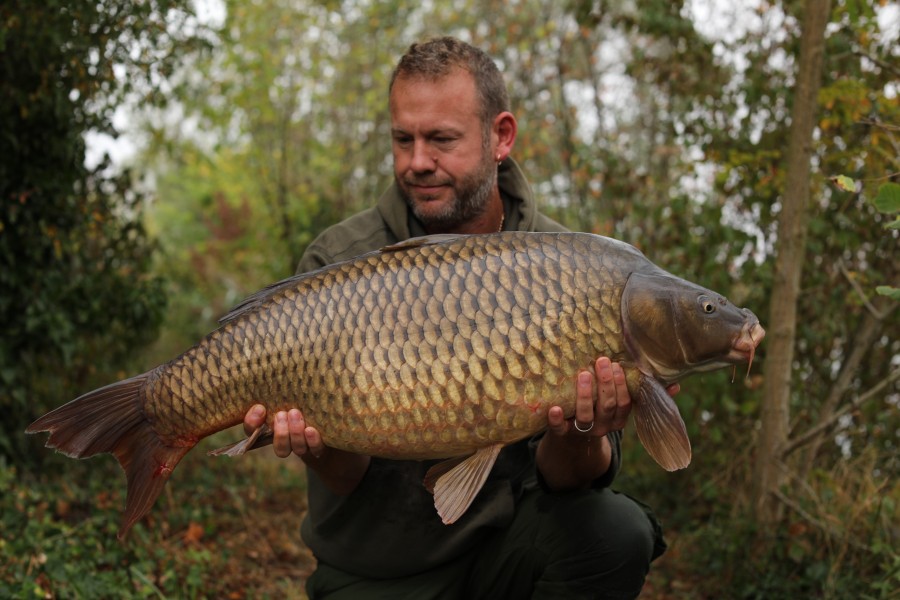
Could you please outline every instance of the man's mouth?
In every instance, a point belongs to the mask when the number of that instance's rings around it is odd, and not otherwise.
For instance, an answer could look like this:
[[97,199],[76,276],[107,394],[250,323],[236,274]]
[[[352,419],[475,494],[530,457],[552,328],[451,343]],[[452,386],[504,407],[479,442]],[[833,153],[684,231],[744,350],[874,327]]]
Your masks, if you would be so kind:
[[447,187],[445,184],[433,183],[407,183],[408,186],[412,193],[422,200],[428,200],[433,199],[443,193]]

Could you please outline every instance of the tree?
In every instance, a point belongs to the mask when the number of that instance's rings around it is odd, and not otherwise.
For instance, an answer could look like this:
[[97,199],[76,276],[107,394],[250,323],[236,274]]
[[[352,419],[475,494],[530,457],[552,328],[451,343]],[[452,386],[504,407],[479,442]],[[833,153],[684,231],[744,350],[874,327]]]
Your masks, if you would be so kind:
[[[0,6],[0,116],[0,330],[0,398],[5,415],[0,436],[0,454],[28,457],[22,429],[42,410],[69,398],[91,378],[125,362],[130,351],[149,340],[159,323],[164,305],[163,282],[149,272],[152,246],[141,225],[143,197],[136,190],[128,173],[113,173],[106,161],[92,168],[85,166],[85,134],[90,131],[114,133],[111,121],[114,109],[126,95],[140,92],[140,82],[154,83],[145,90],[155,89],[173,69],[190,36],[179,31],[179,25],[190,24],[189,2],[161,0],[136,4],[123,0],[32,3],[14,0]],[[114,69],[125,69],[120,77]]]
[[796,335],[797,307],[802,270],[805,260],[807,221],[806,213],[810,200],[810,163],[813,152],[812,136],[816,121],[818,92],[820,87],[823,60],[825,31],[830,15],[830,0],[808,0],[805,4],[796,88],[791,113],[789,144],[785,161],[786,179],[778,228],[775,261],[775,271],[770,308],[769,334],[761,415],[761,431],[756,460],[755,503],[758,517],[763,524],[773,524],[777,519],[779,504],[772,495],[786,481],[780,455],[788,437],[790,422],[789,406]]

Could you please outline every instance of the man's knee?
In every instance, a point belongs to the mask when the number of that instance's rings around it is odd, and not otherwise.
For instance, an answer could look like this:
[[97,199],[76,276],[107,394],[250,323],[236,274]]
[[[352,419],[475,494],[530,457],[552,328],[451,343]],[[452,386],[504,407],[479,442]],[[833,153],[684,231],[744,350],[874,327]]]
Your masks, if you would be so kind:
[[546,592],[546,597],[553,597],[561,585],[577,594],[582,591],[591,597],[614,598],[629,598],[637,596],[642,587],[651,563],[665,548],[659,525],[647,509],[626,495],[604,490],[559,496],[547,495],[541,502],[548,518],[546,523],[556,533],[548,533],[552,539],[547,545],[547,566],[536,589]]
[[515,522],[480,549],[490,560],[477,560],[472,584],[482,597],[582,598],[634,598],[639,594],[657,547],[663,543],[655,520],[636,502],[626,496],[605,490],[555,495],[538,490],[526,495],[518,507]]
[[626,495],[604,490],[556,497],[552,510],[555,524],[565,533],[559,541],[569,548],[560,549],[567,554],[574,552],[583,553],[616,554],[623,560],[649,564],[652,559],[659,555],[664,547],[659,525],[647,509]]

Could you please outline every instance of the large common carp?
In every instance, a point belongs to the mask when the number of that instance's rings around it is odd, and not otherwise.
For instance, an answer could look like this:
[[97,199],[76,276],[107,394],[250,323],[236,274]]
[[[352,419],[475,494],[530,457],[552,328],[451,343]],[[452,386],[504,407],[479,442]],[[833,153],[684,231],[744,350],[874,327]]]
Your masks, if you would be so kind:
[[[624,364],[638,435],[651,456],[668,471],[686,467],[691,459],[690,445],[682,418],[664,386],[692,373],[750,361],[765,332],[752,312],[734,306],[720,295],[665,272],[630,245],[601,236],[575,233],[505,233],[471,236],[432,236],[408,241],[275,284],[250,297],[222,319],[220,327],[179,357],[150,371],[88,393],[34,421],[26,432],[51,432],[47,444],[72,457],[84,458],[105,452],[114,454],[127,474],[128,492],[120,537],[150,509],[176,465],[200,439],[241,422],[248,408],[257,401],[266,405],[270,420],[276,411],[298,406],[328,446],[385,458],[408,459],[455,458],[456,468],[436,466],[435,506],[446,524],[463,515],[489,473],[500,448],[546,428],[548,407],[559,404],[570,417],[574,412],[576,374],[602,355]],[[261,444],[254,436],[227,451],[234,455]]]

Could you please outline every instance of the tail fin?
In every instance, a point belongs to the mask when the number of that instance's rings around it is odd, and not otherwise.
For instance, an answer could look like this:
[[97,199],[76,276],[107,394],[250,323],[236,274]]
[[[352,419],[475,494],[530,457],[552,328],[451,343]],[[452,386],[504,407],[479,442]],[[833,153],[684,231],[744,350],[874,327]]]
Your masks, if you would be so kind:
[[46,445],[74,458],[86,458],[102,453],[111,453],[116,457],[125,472],[127,480],[127,498],[125,511],[118,535],[121,540],[131,527],[149,511],[176,465],[194,445],[168,446],[161,441],[142,411],[141,391],[150,373],[146,373],[87,393],[39,418],[26,429],[26,433],[51,432]]

